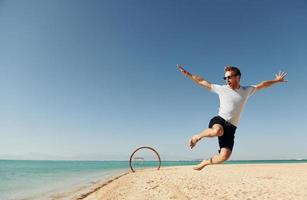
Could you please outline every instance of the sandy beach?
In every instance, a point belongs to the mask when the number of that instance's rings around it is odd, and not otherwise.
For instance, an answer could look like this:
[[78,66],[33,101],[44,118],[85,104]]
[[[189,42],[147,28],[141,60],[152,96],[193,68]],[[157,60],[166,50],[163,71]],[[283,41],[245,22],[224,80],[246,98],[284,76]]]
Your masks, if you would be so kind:
[[128,173],[107,182],[99,186],[91,192],[78,199],[86,200],[151,200],[172,199],[185,200],[189,199],[193,200],[208,199],[216,200],[221,199],[225,200],[230,199],[245,199],[257,199],[262,200],[264,199],[307,200],[307,163],[301,164],[229,164],[208,166],[201,171],[194,171],[191,166],[165,167],[159,170],[148,169],[134,173]]

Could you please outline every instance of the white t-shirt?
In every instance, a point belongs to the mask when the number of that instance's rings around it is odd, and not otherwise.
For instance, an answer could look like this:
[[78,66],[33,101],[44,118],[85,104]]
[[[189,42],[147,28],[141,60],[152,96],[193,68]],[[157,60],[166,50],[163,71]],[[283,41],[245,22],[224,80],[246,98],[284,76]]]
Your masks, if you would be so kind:
[[219,95],[220,105],[218,115],[227,121],[236,126],[238,125],[240,118],[241,112],[242,112],[247,101],[248,97],[255,93],[257,87],[253,86],[242,86],[238,89],[233,90],[230,86],[226,85],[220,85],[212,84],[212,86],[211,91]]

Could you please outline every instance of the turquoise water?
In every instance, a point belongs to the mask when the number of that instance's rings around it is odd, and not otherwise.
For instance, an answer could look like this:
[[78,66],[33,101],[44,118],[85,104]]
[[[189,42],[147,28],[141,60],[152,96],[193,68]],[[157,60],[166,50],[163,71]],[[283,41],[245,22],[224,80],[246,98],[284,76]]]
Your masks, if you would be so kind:
[[[0,200],[21,200],[52,199],[52,195],[65,192],[73,188],[89,185],[98,180],[107,179],[113,176],[129,171],[129,163],[126,161],[24,161],[0,160]],[[251,161],[229,161],[225,164],[242,164],[285,163],[307,163],[307,160],[253,160]],[[172,166],[193,165],[199,162],[197,161],[164,161],[161,166]],[[148,161],[143,164],[148,167],[153,167],[157,166],[156,162],[150,162]]]
[[0,200],[38,199],[51,199],[51,195],[57,192],[65,192],[74,187],[80,187],[83,185],[87,185],[92,182],[100,179],[107,178],[120,173],[127,171],[127,162],[107,162],[85,161],[20,161],[0,160]]

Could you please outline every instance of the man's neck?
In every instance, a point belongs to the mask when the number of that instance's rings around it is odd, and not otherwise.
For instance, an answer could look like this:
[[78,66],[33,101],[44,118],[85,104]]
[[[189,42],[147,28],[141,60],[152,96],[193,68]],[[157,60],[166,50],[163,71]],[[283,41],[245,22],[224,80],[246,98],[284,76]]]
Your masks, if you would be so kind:
[[240,89],[241,85],[240,87],[240,84],[237,85],[232,87],[230,85],[230,88],[234,90],[239,89]]

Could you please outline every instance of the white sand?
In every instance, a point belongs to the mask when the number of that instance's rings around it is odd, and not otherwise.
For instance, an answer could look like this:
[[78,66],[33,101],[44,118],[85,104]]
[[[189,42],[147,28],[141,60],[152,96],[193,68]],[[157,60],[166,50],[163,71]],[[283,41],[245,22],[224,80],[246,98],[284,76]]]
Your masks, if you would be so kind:
[[145,170],[134,173],[129,173],[98,188],[88,195],[84,195],[81,199],[88,200],[153,200],[176,199],[182,200],[187,199],[195,200],[210,199],[215,200],[222,199],[224,200],[253,199],[265,200],[263,199],[282,200],[307,200],[307,164],[232,164],[219,165],[207,166],[201,171],[194,171],[191,166],[169,167],[160,169],[159,171],[152,169]]

